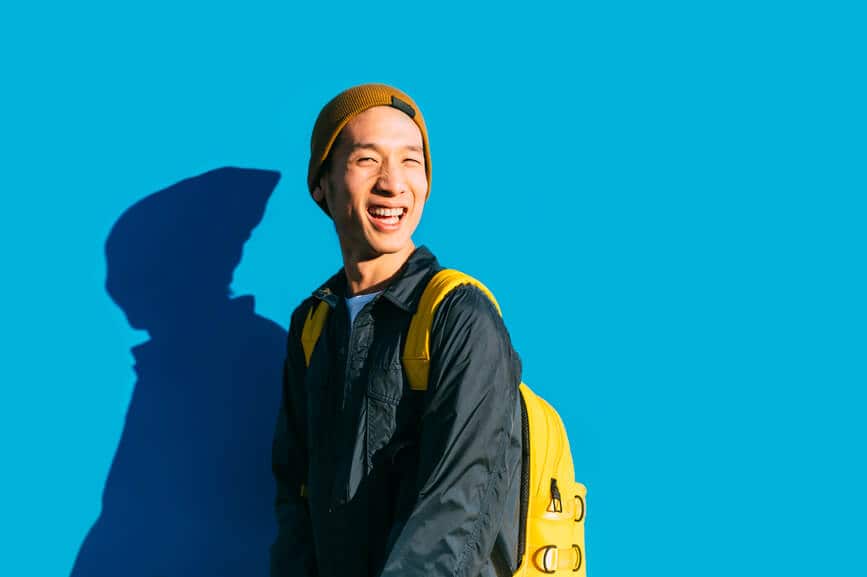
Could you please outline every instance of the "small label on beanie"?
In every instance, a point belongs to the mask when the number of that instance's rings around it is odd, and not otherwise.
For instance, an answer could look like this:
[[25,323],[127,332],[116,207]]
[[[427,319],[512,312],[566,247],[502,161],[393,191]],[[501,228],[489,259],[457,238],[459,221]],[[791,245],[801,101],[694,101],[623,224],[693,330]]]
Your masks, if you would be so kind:
[[408,115],[413,119],[416,113],[412,106],[400,99],[393,95],[391,97],[391,105],[396,108],[402,111]]

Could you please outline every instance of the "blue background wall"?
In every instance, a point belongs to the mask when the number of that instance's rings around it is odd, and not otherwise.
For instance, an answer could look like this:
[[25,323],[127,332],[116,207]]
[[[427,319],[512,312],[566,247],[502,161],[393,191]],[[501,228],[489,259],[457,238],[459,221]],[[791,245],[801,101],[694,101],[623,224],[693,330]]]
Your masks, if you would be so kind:
[[105,291],[104,242],[114,222],[135,201],[185,178],[225,165],[276,170],[283,175],[234,275],[234,293],[255,295],[257,313],[284,326],[294,305],[340,264],[332,227],[307,196],[304,181],[309,133],[319,108],[340,89],[369,80],[396,84],[414,96],[427,116],[433,157],[432,195],[416,240],[431,247],[443,263],[474,273],[497,294],[525,367],[525,380],[560,408],[573,441],[578,477],[590,487],[588,549],[590,575],[853,574],[862,547],[865,359],[864,15],[841,4],[615,3],[503,6],[384,4],[312,7],[275,3],[177,5],[157,2],[142,6],[88,3],[1,9],[2,88],[0,114],[0,229],[3,251],[0,399],[2,575],[66,575],[100,507],[100,495],[121,431],[135,380],[130,349],[148,336],[132,329]]

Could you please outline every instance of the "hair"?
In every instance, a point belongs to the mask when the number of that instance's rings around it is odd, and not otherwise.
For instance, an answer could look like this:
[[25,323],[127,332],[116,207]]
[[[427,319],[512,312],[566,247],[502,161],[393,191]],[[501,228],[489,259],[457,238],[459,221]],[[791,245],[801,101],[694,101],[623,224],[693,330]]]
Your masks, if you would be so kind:
[[[321,178],[330,176],[330,172],[332,167],[334,154],[333,155],[334,150],[340,143],[343,137],[343,131],[341,130],[336,137],[331,149],[316,174],[315,182],[318,182]],[[330,217],[330,211],[327,205],[327,199],[323,196],[322,202],[317,203]]]
[[334,154],[334,150],[341,144],[344,138],[344,132],[342,128],[338,133],[325,159],[322,163],[316,175],[316,180],[329,173],[332,167]]

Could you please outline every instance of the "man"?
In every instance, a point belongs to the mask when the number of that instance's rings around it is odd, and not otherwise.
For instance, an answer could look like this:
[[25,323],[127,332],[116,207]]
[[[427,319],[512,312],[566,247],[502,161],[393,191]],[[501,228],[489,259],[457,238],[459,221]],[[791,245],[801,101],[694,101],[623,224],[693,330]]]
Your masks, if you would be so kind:
[[[436,311],[430,337],[431,364],[427,391],[411,390],[400,362],[409,323],[428,280],[442,267],[425,247],[416,248],[412,239],[428,197],[431,168],[427,132],[420,110],[408,95],[392,87],[375,84],[354,87],[336,96],[320,113],[313,130],[307,185],[313,198],[333,220],[341,248],[344,267],[296,309],[291,318],[281,407],[274,440],[273,468],[277,484],[278,536],[271,550],[273,577],[414,577],[511,575],[516,563],[521,424],[518,388],[522,367],[497,310],[480,290],[468,284],[451,291]],[[308,360],[300,342],[305,319],[323,300],[330,307],[325,325]],[[459,198],[453,199],[458,218],[465,221],[473,216],[461,213]]]

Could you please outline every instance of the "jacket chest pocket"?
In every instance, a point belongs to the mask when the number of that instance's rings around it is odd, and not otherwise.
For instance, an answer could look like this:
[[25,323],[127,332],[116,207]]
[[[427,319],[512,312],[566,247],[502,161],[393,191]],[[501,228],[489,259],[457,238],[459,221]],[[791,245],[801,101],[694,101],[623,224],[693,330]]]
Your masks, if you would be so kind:
[[385,367],[371,370],[369,375],[367,387],[367,447],[366,464],[368,472],[372,467],[376,453],[386,446],[396,432],[399,406],[404,393],[404,381],[402,367],[398,362]]

